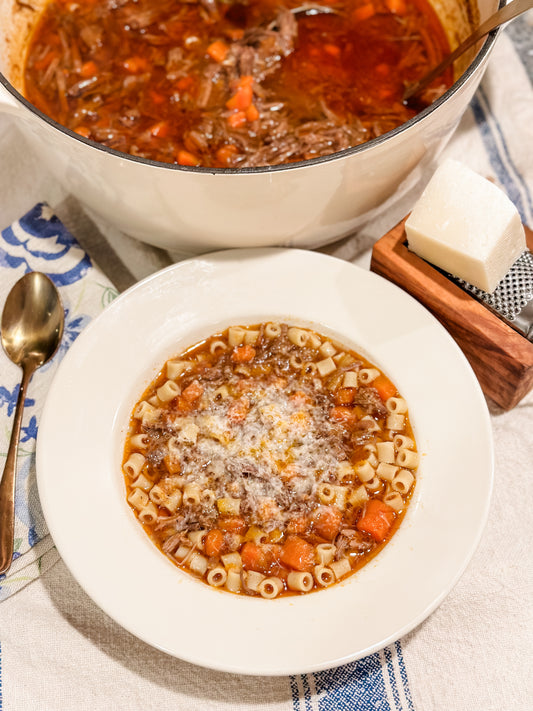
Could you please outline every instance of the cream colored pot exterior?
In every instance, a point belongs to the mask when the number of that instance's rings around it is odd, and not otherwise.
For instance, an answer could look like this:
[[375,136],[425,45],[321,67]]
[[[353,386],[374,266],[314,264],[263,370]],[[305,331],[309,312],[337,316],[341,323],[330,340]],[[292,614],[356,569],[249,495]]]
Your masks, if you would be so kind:
[[[0,54],[0,110],[14,113],[35,152],[66,189],[90,209],[124,232],[146,242],[168,249],[195,253],[225,247],[286,245],[313,248],[348,234],[386,204],[387,199],[403,186],[415,183],[420,168],[434,160],[451,136],[481,79],[494,41],[494,36],[489,38],[465,73],[445,95],[421,114],[394,131],[361,146],[321,159],[285,166],[237,171],[188,168],[160,164],[117,153],[85,139],[51,121],[29,104],[5,77],[17,72],[5,66],[7,60]],[[496,8],[485,0],[486,7],[480,4],[481,20]]]

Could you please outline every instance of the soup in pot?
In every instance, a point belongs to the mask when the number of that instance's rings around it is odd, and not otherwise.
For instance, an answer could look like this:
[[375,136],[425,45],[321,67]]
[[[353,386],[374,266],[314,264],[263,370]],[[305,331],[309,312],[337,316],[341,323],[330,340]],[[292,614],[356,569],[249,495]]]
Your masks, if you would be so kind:
[[[316,14],[316,3],[308,4],[306,12],[293,12],[301,0],[255,0],[226,2],[207,0],[50,0],[33,34],[25,66],[25,95],[38,109],[80,135],[122,152],[165,163],[212,168],[239,168],[274,165],[316,158],[355,146],[396,128],[417,113],[401,101],[405,84],[418,78],[450,51],[446,35],[428,0],[321,0],[331,13]],[[451,69],[426,94],[421,105],[430,103],[453,83]]]

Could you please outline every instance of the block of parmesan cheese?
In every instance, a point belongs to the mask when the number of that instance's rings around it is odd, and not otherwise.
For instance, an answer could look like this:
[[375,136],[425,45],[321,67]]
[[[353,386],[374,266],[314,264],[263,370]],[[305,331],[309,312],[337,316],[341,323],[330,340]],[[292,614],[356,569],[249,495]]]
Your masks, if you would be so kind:
[[517,208],[498,187],[458,161],[448,159],[437,169],[414,208],[405,225],[409,249],[422,258],[445,271],[468,282],[489,293],[493,292],[519,256],[526,250],[525,233]]

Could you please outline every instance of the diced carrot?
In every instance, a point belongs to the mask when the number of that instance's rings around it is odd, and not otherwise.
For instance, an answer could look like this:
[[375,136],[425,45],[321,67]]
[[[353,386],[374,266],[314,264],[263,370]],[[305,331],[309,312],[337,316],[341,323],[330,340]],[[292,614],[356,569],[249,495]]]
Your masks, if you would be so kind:
[[239,533],[243,534],[247,530],[247,525],[245,521],[242,517],[238,516],[223,516],[218,519],[218,524],[220,528],[224,531],[235,533]]
[[86,126],[81,125],[75,128],[74,131],[81,136],[86,137],[84,138],[89,138],[91,134],[91,129]]
[[207,49],[207,54],[215,61],[220,63],[223,62],[227,55],[229,49],[227,44],[221,40],[216,40],[210,44]]
[[96,75],[97,71],[98,71],[96,63],[92,59],[83,63],[80,69],[80,75],[85,78],[89,78]]
[[244,544],[240,552],[243,566],[246,570],[251,570],[263,573],[268,573],[274,561],[274,557],[270,546],[258,544],[252,541],[249,541]]
[[313,530],[320,536],[328,540],[333,540],[339,532],[343,516],[342,512],[337,508],[333,506],[319,506],[313,513],[312,520]]
[[196,380],[193,380],[182,392],[182,396],[191,403],[200,398],[204,391],[204,386]]
[[177,157],[177,161],[179,165],[188,166],[198,166],[200,163],[199,159],[193,154],[188,151],[182,149],[178,151]]
[[362,516],[356,524],[356,528],[361,531],[367,533],[377,542],[382,542],[386,539],[396,515],[393,509],[381,500],[377,499],[370,499],[367,503]]
[[244,29],[238,28],[230,28],[226,30],[226,32],[227,36],[234,42],[239,40],[243,38],[244,33]]
[[308,405],[312,404],[312,398],[303,391],[296,391],[289,396],[289,400],[293,403],[297,405]]
[[228,116],[227,121],[230,127],[234,129],[239,128],[243,126],[247,123],[246,113],[243,111],[238,111],[233,113]]
[[133,74],[137,74],[145,72],[149,69],[149,63],[145,58],[137,56],[132,56],[123,61],[122,65],[129,73]]
[[180,461],[178,459],[167,454],[164,458],[164,463],[167,470],[170,474],[176,474],[180,473],[181,469]]
[[344,406],[336,406],[330,409],[330,418],[332,421],[340,423],[347,427],[353,426],[356,421],[356,416],[354,411],[352,408]]
[[376,13],[375,6],[371,3],[367,3],[355,9],[352,14],[353,21],[361,22],[370,18]]
[[250,402],[247,397],[243,396],[235,400],[229,405],[227,413],[228,418],[231,422],[236,423],[242,422],[246,417],[249,411],[250,407]]
[[239,78],[238,83],[238,87],[253,86],[254,81],[254,77],[251,75],[244,75]]
[[226,107],[231,110],[235,109],[239,111],[244,111],[252,104],[253,98],[253,88],[249,83],[238,87],[236,92],[226,103]]
[[256,350],[251,345],[247,344],[242,344],[234,348],[231,357],[231,361],[238,363],[247,363],[252,361],[256,354]]
[[330,44],[328,43],[323,46],[324,51],[331,56],[335,58],[339,58],[341,54],[341,50],[339,46],[338,45]]
[[190,89],[194,85],[194,81],[193,77],[189,76],[179,78],[176,83],[176,87],[181,91],[185,91]]
[[391,71],[391,66],[385,63],[381,63],[375,66],[375,73],[380,76],[383,77],[390,75]]
[[166,99],[164,95],[158,92],[153,89],[149,89],[148,93],[152,102],[157,105],[161,105],[161,104],[165,103]]
[[238,148],[233,144],[226,144],[217,150],[216,157],[219,162],[227,165],[231,162],[233,158],[238,152]]
[[168,121],[160,121],[152,126],[150,130],[151,135],[155,137],[164,138],[168,136],[170,130],[170,126]]
[[379,375],[371,384],[378,392],[379,396],[384,402],[391,397],[393,397],[397,392],[395,385],[387,378],[383,375]]
[[224,544],[224,534],[222,530],[218,529],[211,529],[207,534],[205,540],[204,546],[204,550],[207,556],[212,557],[219,556],[223,548]]
[[257,108],[254,104],[251,104],[246,110],[246,117],[249,122],[252,122],[257,120],[260,116],[259,112]]
[[302,515],[298,516],[294,515],[288,522],[286,528],[287,532],[293,534],[300,534],[305,533],[308,527],[309,523],[307,517]]
[[339,388],[335,393],[334,400],[337,405],[349,405],[353,402],[355,395],[356,389],[351,387],[346,388]]
[[405,15],[407,11],[406,3],[405,0],[385,0],[385,3],[390,12],[399,15]]
[[280,558],[283,564],[295,570],[302,571],[308,571],[312,569],[314,562],[315,552],[314,548],[310,543],[299,537],[291,534],[283,545]]

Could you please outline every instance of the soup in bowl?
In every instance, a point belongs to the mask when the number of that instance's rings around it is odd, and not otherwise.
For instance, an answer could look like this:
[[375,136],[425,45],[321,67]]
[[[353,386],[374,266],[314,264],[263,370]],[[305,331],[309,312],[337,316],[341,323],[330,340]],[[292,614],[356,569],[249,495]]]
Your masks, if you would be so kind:
[[439,79],[414,107],[402,102],[403,88],[437,63],[492,8],[451,2],[445,7],[422,0],[357,0],[315,5],[254,0],[248,3],[182,2],[107,3],[102,0],[82,4],[53,0],[31,8],[2,0],[0,10],[4,34],[0,39],[0,66],[4,88],[1,108],[14,112],[26,127],[31,144],[63,184],[88,207],[127,233],[165,248],[198,251],[215,246],[286,244],[314,247],[350,233],[409,179],[417,179],[415,168],[430,164],[449,138],[480,79],[494,38],[488,39],[479,53],[456,67],[457,82],[450,72]]

